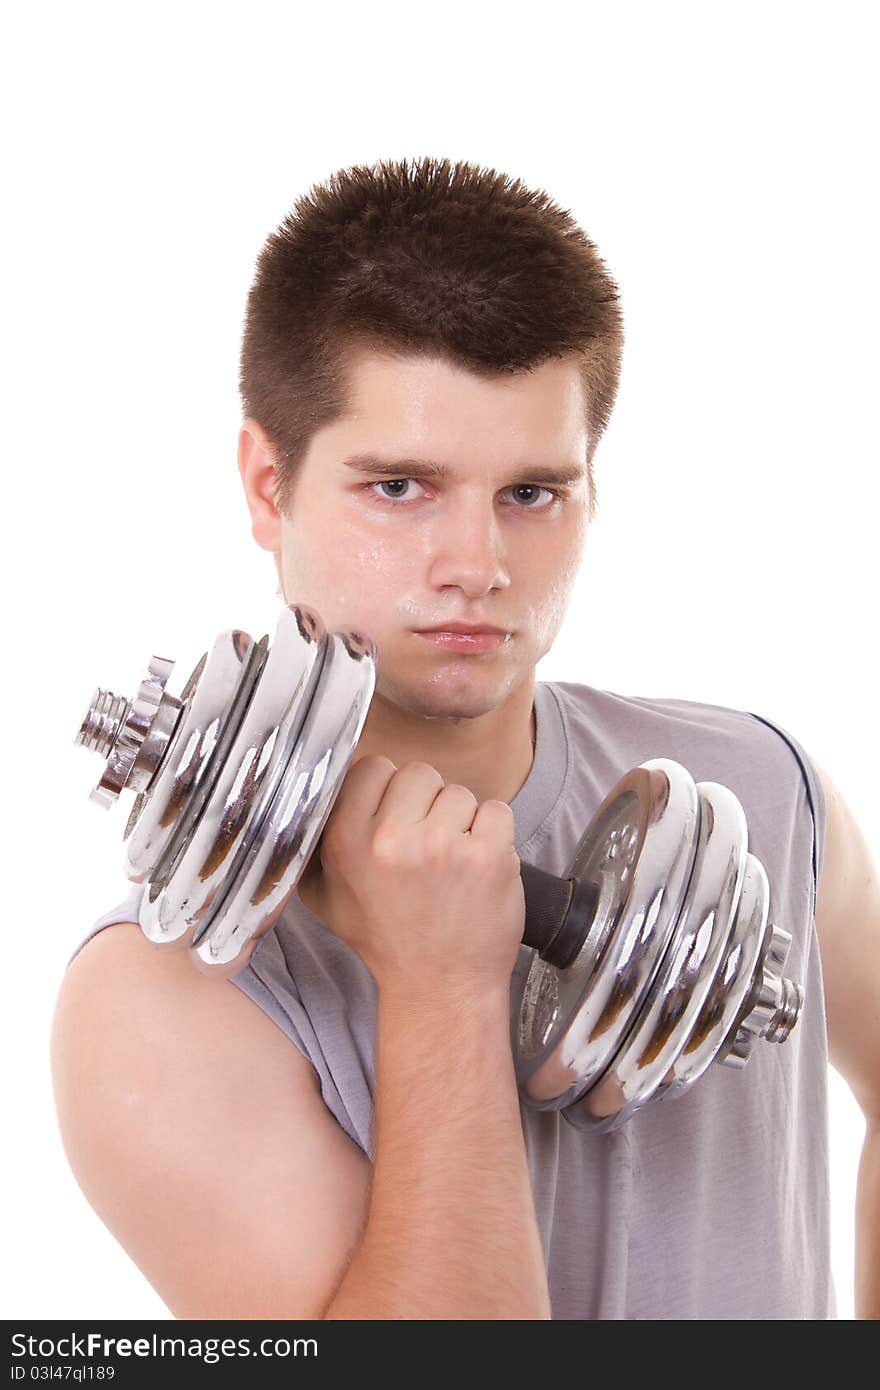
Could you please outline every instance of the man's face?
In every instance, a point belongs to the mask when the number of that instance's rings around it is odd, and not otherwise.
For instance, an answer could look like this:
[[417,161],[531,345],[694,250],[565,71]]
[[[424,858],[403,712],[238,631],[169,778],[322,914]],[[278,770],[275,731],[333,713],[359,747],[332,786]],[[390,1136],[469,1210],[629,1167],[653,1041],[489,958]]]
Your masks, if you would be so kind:
[[[417,716],[472,718],[496,709],[531,675],[560,628],[581,555],[589,514],[584,405],[578,368],[573,360],[554,361],[529,372],[487,380],[439,359],[401,358],[364,352],[353,360],[348,412],[315,433],[297,475],[288,511],[272,534],[285,600],[314,606],[329,630],[352,629],[372,637],[378,652],[377,695]],[[449,622],[494,626],[504,636],[461,650],[442,637],[422,635]]]

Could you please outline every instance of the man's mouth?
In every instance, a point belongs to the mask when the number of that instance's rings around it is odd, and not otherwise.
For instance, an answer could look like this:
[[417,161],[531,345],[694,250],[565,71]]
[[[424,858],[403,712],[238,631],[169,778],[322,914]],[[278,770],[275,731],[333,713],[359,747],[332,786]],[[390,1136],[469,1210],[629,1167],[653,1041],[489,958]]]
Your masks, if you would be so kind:
[[415,634],[445,650],[460,652],[483,652],[495,650],[509,641],[512,634],[504,630],[487,626],[479,627],[462,624],[451,624],[449,626],[417,631]]
[[481,623],[469,623],[461,621],[450,621],[437,624],[429,628],[417,630],[421,633],[439,632],[455,633],[465,635],[481,635],[485,634],[506,635],[507,630],[499,628],[493,625]]

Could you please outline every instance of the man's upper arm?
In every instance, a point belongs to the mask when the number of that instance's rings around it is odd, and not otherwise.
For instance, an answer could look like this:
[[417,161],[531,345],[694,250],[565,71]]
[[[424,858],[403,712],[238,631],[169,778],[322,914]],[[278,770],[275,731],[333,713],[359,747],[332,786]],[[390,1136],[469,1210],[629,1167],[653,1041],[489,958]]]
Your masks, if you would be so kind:
[[825,794],[826,820],[823,866],[817,893],[816,926],[823,971],[830,1061],[847,1081],[869,1123],[880,1124],[880,881],[869,849],[852,813],[826,772],[811,758]]
[[344,1273],[367,1216],[370,1164],[324,1106],[315,1070],[276,1026],[228,980],[200,976],[183,953],[168,953],[150,945],[135,926],[124,924],[99,932],[68,967],[57,1005],[52,1040],[52,1064],[59,1121],[68,1159],[85,1196],[174,1314],[181,1318],[320,1318]]

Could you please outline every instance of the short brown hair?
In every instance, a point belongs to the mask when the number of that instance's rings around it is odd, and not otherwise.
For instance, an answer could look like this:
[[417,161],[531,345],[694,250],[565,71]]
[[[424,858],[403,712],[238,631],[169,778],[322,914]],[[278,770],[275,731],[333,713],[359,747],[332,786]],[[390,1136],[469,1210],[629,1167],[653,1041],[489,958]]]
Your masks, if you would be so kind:
[[570,215],[548,197],[501,173],[468,163],[426,158],[416,161],[390,161],[338,171],[304,195],[262,247],[247,302],[240,363],[240,389],[244,413],[262,426],[276,453],[275,503],[283,513],[288,509],[296,472],[314,431],[338,417],[345,408],[345,372],[349,352],[365,346],[407,355],[435,355],[482,375],[519,372],[573,353],[580,357],[586,407],[591,507],[595,497],[591,459],[609,419],[618,387],[623,331],[618,289],[593,244]]

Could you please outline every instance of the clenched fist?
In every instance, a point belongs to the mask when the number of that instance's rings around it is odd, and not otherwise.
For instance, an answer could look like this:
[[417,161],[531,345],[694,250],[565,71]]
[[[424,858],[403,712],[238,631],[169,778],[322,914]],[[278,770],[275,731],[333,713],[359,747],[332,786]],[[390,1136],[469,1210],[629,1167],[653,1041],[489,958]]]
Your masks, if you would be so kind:
[[514,815],[509,805],[495,799],[478,804],[474,795],[461,785],[445,785],[439,771],[424,762],[409,762],[399,769],[388,758],[369,754],[352,764],[334,805],[319,845],[297,887],[302,903],[359,953],[379,985],[405,990],[431,986],[482,990],[508,986],[523,933],[525,908],[519,858],[514,847]]

